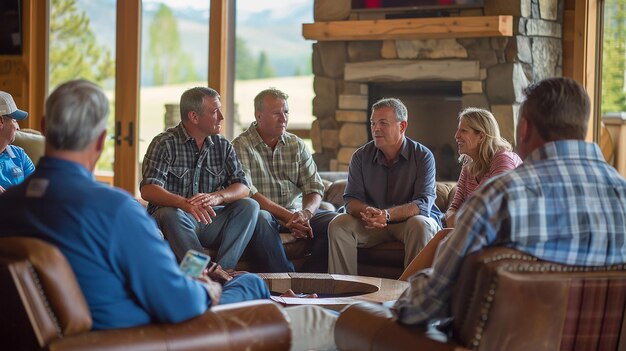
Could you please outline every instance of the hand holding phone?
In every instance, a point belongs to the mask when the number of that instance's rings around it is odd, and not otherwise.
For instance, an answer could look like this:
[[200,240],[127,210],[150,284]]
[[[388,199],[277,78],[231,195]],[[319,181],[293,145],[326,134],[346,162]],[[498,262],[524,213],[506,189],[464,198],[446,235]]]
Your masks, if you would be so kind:
[[198,277],[202,276],[203,271],[206,269],[210,262],[210,256],[200,252],[193,250],[189,250],[185,255],[179,266],[181,270],[186,274],[192,277]]

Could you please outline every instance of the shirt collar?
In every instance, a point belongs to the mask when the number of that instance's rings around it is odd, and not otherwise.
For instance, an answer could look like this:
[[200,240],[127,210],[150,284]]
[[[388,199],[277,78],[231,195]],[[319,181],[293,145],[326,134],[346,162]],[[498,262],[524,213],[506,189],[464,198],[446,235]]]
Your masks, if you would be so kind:
[[[190,141],[191,139],[191,141],[195,142],[195,139],[189,135],[189,134],[184,126],[182,120],[174,129],[174,134],[180,144],[184,144]],[[206,136],[204,140],[204,144],[207,145],[212,145],[213,141],[211,140],[210,136]]]
[[[400,152],[398,157],[398,161],[401,157],[408,161],[410,152],[406,137],[404,137]],[[387,162],[384,154],[380,149],[376,148],[376,152],[374,156],[374,160],[379,164],[385,166],[387,166]]]
[[556,158],[560,159],[575,158],[579,159],[581,158],[601,160],[604,160],[601,150],[597,144],[586,142],[582,140],[560,140],[546,143],[529,154],[524,161],[530,163],[543,160]]
[[[252,142],[253,145],[258,145],[262,143],[265,144],[265,143],[258,132],[257,128],[259,124],[255,121],[250,124],[250,126],[248,129],[250,132],[250,138]],[[284,146],[285,142],[285,134],[284,134],[280,136],[279,142],[283,144]]]
[[39,161],[37,165],[37,170],[52,169],[61,169],[67,172],[75,173],[75,172],[87,178],[95,180],[95,175],[79,163],[59,158],[47,156],[42,156]]
[[6,153],[7,154],[10,159],[16,158],[16,155],[13,149],[12,145],[7,145],[7,146],[3,152],[2,153],[2,154]]

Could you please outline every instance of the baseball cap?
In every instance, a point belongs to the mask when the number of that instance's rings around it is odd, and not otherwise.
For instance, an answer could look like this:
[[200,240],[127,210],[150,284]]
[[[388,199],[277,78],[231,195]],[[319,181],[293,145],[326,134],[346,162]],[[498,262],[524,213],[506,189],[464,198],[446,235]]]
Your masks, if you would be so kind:
[[0,115],[5,115],[10,117],[16,120],[22,120],[28,117],[28,113],[17,108],[17,107],[11,95],[5,92],[0,91]]

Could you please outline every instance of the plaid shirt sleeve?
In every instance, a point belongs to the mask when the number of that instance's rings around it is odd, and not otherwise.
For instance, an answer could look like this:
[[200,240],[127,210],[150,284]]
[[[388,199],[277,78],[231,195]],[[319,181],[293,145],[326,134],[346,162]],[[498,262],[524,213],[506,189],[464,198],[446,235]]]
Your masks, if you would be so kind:
[[301,139],[297,139],[300,156],[298,165],[299,169],[297,185],[301,190],[304,195],[312,193],[319,193],[323,198],[324,192],[324,185],[317,171],[317,168],[312,156],[308,150],[307,147]]
[[226,187],[236,183],[240,183],[244,185],[249,188],[249,183],[241,163],[233,146],[228,140],[224,139],[225,145],[225,166],[228,176],[226,183],[223,187]]
[[164,188],[165,185],[170,164],[171,154],[166,142],[162,141],[160,136],[156,136],[152,141],[148,148],[142,164],[142,180],[139,187],[149,184],[154,184]]
[[251,154],[252,146],[248,144],[243,137],[236,137],[232,143],[234,148],[236,152],[236,156],[240,162],[250,189],[250,196],[255,195],[258,191],[254,184],[250,168],[248,168],[252,165]]
[[462,207],[457,225],[454,230],[439,247],[432,268],[421,271],[414,275],[409,279],[410,286],[397,301],[394,307],[399,321],[405,324],[421,324],[432,318],[445,318],[450,316],[449,304],[452,288],[458,276],[464,257],[494,243],[496,236],[502,226],[508,223],[506,211],[495,211],[491,209],[503,209],[503,198],[495,189],[491,196],[475,196],[469,199],[466,205]]

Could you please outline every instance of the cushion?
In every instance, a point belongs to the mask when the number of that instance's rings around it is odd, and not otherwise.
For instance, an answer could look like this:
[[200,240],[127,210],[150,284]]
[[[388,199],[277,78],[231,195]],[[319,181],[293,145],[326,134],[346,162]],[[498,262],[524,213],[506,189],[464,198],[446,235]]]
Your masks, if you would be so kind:
[[44,154],[45,138],[41,133],[35,130],[28,129],[24,129],[16,132],[15,140],[12,144],[20,147],[24,149],[27,154],[36,165],[40,157]]

